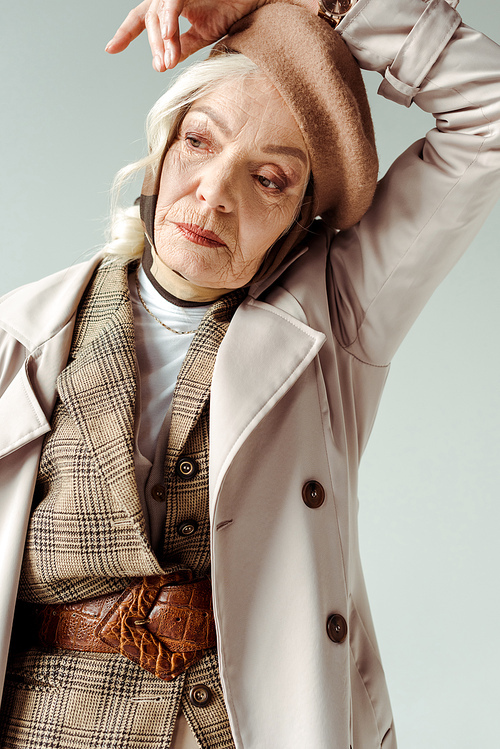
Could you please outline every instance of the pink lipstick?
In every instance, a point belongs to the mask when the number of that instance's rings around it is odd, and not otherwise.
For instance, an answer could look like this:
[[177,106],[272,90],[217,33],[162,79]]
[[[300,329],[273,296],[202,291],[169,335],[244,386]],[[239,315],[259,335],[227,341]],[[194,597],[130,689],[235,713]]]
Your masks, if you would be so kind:
[[180,232],[190,241],[196,244],[208,247],[223,246],[227,246],[225,242],[217,235],[213,232],[203,229],[197,225],[193,224],[175,223]]

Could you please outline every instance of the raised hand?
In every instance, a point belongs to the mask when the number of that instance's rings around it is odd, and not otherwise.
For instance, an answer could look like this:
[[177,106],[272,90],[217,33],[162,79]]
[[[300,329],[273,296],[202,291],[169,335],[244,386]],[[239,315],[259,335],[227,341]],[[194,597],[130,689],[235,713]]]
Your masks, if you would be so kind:
[[[153,67],[159,72],[172,68],[179,62],[185,59],[198,50],[220,39],[236,21],[270,0],[144,0],[129,13],[106,48],[107,53],[114,54],[122,51],[146,29],[153,58]],[[191,23],[191,28],[183,34],[179,33],[179,16],[185,17]]]

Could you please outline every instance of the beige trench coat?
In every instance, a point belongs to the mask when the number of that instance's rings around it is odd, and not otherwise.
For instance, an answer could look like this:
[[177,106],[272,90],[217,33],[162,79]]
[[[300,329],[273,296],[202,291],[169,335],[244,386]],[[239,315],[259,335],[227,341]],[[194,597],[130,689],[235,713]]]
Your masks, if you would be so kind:
[[[497,45],[465,26],[445,0],[361,0],[339,28],[361,65],[385,74],[381,93],[408,105],[412,97],[423,109],[438,113],[436,128],[402,155],[381,182],[372,207],[357,227],[337,235],[318,222],[308,247],[301,247],[273,277],[255,286],[235,314],[216,360],[211,397],[210,499],[213,589],[223,687],[237,749],[328,747],[339,749],[393,749],[396,745],[388,696],[363,581],[357,539],[357,476],[359,460],[368,439],[393,353],[431,293],[464,251],[500,192],[500,57]],[[27,522],[43,436],[49,431],[57,375],[65,366],[78,302],[100,257],[8,294],[0,303],[0,566],[4,582],[0,602],[2,640],[8,642]],[[313,510],[302,501],[302,486],[311,479],[321,483],[327,495],[322,506]],[[347,620],[348,638],[337,644],[327,637],[326,621],[335,612]]]

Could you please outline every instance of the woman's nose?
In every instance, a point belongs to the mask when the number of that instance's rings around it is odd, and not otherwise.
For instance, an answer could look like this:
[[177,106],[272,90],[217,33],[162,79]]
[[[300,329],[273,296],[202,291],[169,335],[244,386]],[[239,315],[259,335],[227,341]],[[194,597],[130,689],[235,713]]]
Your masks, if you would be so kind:
[[234,166],[224,162],[215,163],[215,161],[205,167],[201,173],[196,191],[196,196],[200,202],[204,203],[211,209],[226,213],[234,211],[235,205],[234,176],[233,174]]

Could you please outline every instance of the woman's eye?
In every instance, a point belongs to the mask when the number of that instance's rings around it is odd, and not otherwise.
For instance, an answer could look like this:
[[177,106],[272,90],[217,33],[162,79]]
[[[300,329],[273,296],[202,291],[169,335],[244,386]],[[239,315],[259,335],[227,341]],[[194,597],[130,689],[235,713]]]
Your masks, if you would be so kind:
[[194,148],[201,148],[202,144],[202,141],[194,136],[187,135],[186,137],[185,135],[185,140]]
[[263,186],[263,187],[276,190],[281,190],[280,186],[274,182],[270,179],[262,175],[258,175],[258,180]]

